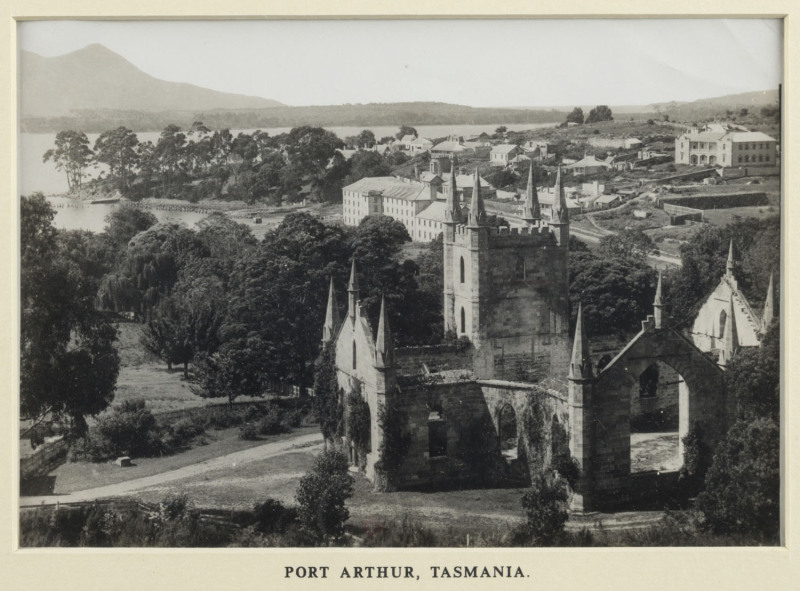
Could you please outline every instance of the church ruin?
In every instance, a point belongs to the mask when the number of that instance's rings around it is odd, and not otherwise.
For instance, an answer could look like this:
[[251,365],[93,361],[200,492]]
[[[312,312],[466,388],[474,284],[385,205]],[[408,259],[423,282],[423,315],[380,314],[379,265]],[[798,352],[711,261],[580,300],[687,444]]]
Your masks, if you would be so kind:
[[[735,312],[730,312],[723,339],[719,342],[719,364],[688,338],[662,323],[661,279],[656,290],[653,314],[643,321],[641,331],[603,368],[593,367],[580,308],[574,338],[570,342],[568,289],[569,219],[559,169],[554,188],[557,197],[550,220],[543,220],[531,168],[524,207],[525,228],[513,229],[488,227],[477,173],[468,209],[451,191],[445,203],[443,304],[446,345],[394,348],[384,301],[375,333],[360,305],[357,262],[352,262],[346,318],[340,319],[332,281],[322,341],[334,354],[339,388],[345,392],[358,391],[369,406],[370,432],[365,450],[345,439],[352,465],[362,467],[370,480],[381,478],[380,451],[385,435],[379,419],[382,409],[391,407],[408,444],[401,463],[389,476],[391,487],[404,488],[437,485],[499,472],[503,478],[527,481],[534,472],[576,466],[572,509],[585,510],[618,506],[676,481],[677,471],[636,473],[631,464],[631,425],[648,407],[673,412],[680,439],[692,428],[702,429],[704,441],[712,450],[735,418],[735,403],[724,392],[723,367],[738,347]],[[669,372],[671,387],[650,392],[647,380],[658,380],[658,366]]]

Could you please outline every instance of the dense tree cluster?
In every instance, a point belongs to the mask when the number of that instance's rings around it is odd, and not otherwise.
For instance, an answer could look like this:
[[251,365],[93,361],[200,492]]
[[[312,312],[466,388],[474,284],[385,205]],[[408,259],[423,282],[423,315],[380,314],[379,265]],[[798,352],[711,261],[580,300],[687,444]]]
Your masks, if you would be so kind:
[[608,106],[604,105],[600,105],[590,110],[589,115],[585,118],[585,123],[589,124],[598,122],[607,121],[613,121],[613,115],[611,110]]
[[[391,173],[391,166],[402,164],[406,155],[396,152],[385,155],[370,150],[376,143],[375,133],[366,129],[343,142],[333,133],[320,127],[301,126],[275,136],[259,130],[234,135],[227,129],[212,131],[197,120],[187,131],[171,123],[164,128],[156,142],[141,142],[133,131],[123,126],[100,133],[92,149],[85,132],[70,130],[61,131],[56,135],[55,146],[43,155],[44,161],[53,161],[57,169],[66,173],[70,192],[79,192],[88,176],[87,169],[92,165],[102,164],[106,169],[92,183],[109,191],[119,191],[122,195],[135,200],[147,197],[184,199],[193,202],[206,198],[238,199],[248,203],[261,202],[274,205],[297,201],[309,196],[324,202],[341,202],[341,187],[367,176],[383,176]],[[349,144],[359,150],[349,161],[337,150]],[[401,126],[401,130],[416,135],[415,129]]]
[[97,414],[108,406],[113,398],[119,366],[118,354],[113,344],[116,337],[115,329],[95,310],[94,299],[98,276],[103,270],[93,252],[99,246],[85,233],[60,233],[51,225],[55,212],[43,196],[35,195],[21,200],[21,258],[20,417],[34,421],[61,420],[74,433],[83,434],[86,430],[85,416]]

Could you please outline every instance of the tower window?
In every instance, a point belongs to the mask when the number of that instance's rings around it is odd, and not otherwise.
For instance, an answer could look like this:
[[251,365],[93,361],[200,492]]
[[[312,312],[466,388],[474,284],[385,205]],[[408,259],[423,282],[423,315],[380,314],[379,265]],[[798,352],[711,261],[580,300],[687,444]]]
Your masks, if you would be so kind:
[[722,310],[719,317],[719,337],[720,339],[724,337],[724,332],[727,319],[727,312],[724,310]]
[[465,334],[465,311],[463,307],[462,307],[460,312],[461,328],[460,332]]
[[352,346],[352,369],[356,370],[357,366],[357,356],[356,343],[357,342],[353,341]]
[[465,265],[463,257],[461,257],[460,260],[460,283],[464,284],[465,280]]

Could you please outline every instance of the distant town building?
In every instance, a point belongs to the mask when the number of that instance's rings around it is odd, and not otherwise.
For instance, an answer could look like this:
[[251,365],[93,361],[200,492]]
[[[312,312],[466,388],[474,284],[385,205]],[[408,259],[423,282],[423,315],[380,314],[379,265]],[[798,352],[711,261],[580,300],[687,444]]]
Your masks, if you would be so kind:
[[575,176],[584,176],[606,171],[613,167],[608,163],[601,160],[597,160],[594,156],[590,155],[574,163],[565,166],[566,169],[572,171]]
[[438,187],[435,183],[428,183],[400,177],[367,177],[343,188],[343,223],[348,226],[357,226],[368,215],[388,215],[403,223],[411,234],[415,216],[435,201]]
[[723,167],[756,165],[767,166],[776,166],[777,140],[761,132],[751,132],[739,126],[716,123],[688,131],[675,140],[675,164],[719,166]]
[[616,149],[635,149],[640,147],[644,144],[642,141],[636,138],[620,138],[598,137],[590,137],[588,140],[588,144],[594,147],[602,147]]
[[495,166],[506,166],[512,162],[519,155],[523,154],[523,150],[518,146],[514,144],[500,144],[493,147],[490,153],[490,163]]

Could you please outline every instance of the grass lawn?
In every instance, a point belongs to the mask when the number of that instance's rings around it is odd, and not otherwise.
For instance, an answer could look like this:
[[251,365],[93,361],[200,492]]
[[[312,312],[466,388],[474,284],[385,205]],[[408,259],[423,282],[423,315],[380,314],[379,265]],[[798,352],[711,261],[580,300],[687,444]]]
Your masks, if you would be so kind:
[[133,458],[134,467],[120,468],[112,462],[99,463],[83,462],[68,462],[58,467],[50,476],[55,478],[53,493],[60,494],[108,485],[161,473],[198,463],[220,456],[257,446],[267,442],[274,442],[318,431],[318,426],[296,428],[292,433],[266,437],[253,441],[239,440],[239,429],[209,430],[202,437],[207,443],[170,456],[154,458]]
[[724,209],[708,210],[704,211],[704,219],[709,223],[718,226],[724,226],[735,221],[736,217],[745,219],[749,218],[761,220],[779,215],[778,209],[772,206],[761,206],[759,207],[743,207]]

